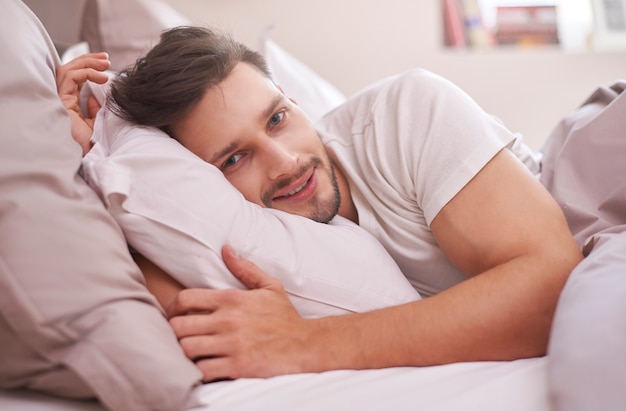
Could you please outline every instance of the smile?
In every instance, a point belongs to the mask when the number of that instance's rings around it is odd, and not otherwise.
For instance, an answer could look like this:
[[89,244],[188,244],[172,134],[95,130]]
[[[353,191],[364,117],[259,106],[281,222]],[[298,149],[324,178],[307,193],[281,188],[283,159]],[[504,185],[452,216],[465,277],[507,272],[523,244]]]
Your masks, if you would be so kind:
[[274,201],[286,201],[295,202],[305,201],[311,198],[317,190],[318,185],[315,170],[313,167],[309,175],[297,181],[290,187],[286,188],[282,193],[277,193],[278,195],[274,197]]
[[305,188],[309,183],[310,182],[310,178],[306,181],[300,186],[291,191],[284,196],[284,197],[288,197],[293,195],[299,192]]

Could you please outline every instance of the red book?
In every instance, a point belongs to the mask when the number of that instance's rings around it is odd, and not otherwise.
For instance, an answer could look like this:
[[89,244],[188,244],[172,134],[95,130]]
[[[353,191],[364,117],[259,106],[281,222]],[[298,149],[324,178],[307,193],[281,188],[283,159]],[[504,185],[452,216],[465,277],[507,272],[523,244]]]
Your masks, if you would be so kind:
[[449,47],[463,47],[467,46],[466,36],[463,17],[457,0],[443,0],[443,11],[444,33],[444,44]]

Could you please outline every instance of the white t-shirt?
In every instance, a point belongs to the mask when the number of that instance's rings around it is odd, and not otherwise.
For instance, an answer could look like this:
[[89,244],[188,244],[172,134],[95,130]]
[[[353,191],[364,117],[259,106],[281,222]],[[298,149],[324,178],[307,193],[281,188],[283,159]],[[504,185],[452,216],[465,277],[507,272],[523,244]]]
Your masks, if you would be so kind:
[[451,264],[438,246],[430,229],[430,224],[438,213],[482,168],[495,154],[505,147],[509,148],[535,173],[539,173],[539,157],[524,145],[519,138],[504,127],[497,119],[486,113],[466,94],[450,82],[427,71],[417,69],[376,83],[324,117],[316,124],[319,134],[349,182],[353,201],[358,211],[360,225],[379,239],[417,290],[424,296],[432,295],[468,278]]

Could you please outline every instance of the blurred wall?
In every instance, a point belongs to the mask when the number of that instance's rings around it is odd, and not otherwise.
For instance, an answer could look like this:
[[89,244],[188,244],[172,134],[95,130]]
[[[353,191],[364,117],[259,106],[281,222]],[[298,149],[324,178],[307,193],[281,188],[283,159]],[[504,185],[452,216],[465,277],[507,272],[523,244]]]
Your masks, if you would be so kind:
[[[415,67],[423,67],[449,78],[475,98],[485,109],[501,118],[510,129],[523,134],[531,147],[538,149],[545,138],[561,117],[575,108],[599,85],[605,85],[618,78],[626,78],[626,49],[616,52],[565,52],[553,47],[528,49],[452,50],[442,48],[440,0],[165,0],[197,24],[214,26],[232,33],[236,38],[254,48],[258,48],[260,36],[268,26],[274,26],[272,37],[278,44],[297,57],[348,95],[376,80]],[[55,38],[63,43],[77,41],[80,17],[85,0],[25,0],[42,19]]]
[[521,132],[532,148],[538,148],[559,119],[577,106],[599,85],[605,85],[618,78],[626,78],[626,48],[619,52],[564,52],[554,48],[480,50],[476,51],[443,49],[439,0],[166,0],[198,24],[211,25],[231,32],[236,38],[253,47],[257,47],[260,35],[270,24],[275,27],[271,38],[349,95],[373,81],[414,67],[424,67],[449,78],[469,93],[488,111],[498,116],[514,131]]

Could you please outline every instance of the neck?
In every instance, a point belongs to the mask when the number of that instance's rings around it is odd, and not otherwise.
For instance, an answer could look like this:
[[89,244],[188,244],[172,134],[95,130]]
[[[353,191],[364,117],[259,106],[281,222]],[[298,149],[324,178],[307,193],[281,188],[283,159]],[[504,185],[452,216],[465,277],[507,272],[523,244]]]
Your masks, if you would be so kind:
[[334,169],[340,196],[340,207],[338,213],[339,215],[352,221],[358,224],[358,213],[351,196],[350,187],[341,167],[333,160],[333,165]]

